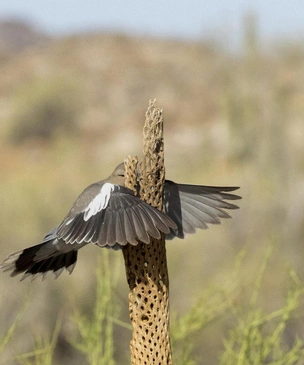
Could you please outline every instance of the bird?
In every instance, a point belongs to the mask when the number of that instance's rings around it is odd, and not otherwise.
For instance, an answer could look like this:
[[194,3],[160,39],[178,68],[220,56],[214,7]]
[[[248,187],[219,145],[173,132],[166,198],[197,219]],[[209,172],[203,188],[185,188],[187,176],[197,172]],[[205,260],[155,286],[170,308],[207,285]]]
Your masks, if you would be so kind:
[[207,229],[209,224],[220,224],[222,218],[230,218],[230,215],[223,209],[238,209],[237,205],[226,201],[241,199],[241,197],[231,193],[240,187],[224,187],[197,185],[179,184],[165,179],[163,197],[163,211],[160,211],[146,203],[136,196],[133,191],[125,187],[125,168],[124,163],[120,163],[109,177],[88,186],[78,197],[61,223],[48,232],[40,243],[9,255],[0,265],[2,272],[11,271],[10,276],[15,276],[23,273],[21,281],[29,277],[33,280],[38,276],[42,274],[42,281],[52,271],[57,279],[64,270],[71,274],[76,264],[79,249],[90,243],[103,247],[118,250],[127,244],[137,245],[139,241],[149,244],[151,237],[159,239],[163,233],[167,239],[171,240],[176,237],[183,239],[188,235],[195,233],[197,229]]

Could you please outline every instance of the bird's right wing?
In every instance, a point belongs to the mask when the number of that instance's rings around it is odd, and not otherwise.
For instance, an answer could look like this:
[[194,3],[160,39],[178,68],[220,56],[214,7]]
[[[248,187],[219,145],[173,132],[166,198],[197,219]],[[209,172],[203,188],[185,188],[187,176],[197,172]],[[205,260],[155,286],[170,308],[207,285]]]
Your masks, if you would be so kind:
[[221,224],[221,218],[230,218],[230,215],[223,209],[239,209],[236,205],[225,200],[237,200],[242,198],[229,192],[239,189],[236,187],[223,187],[205,186],[181,184],[177,184],[171,181],[166,181],[164,188],[164,212],[177,224],[177,229],[170,229],[170,233],[166,235],[166,239],[173,239],[174,237],[183,238],[188,234],[195,233],[196,229],[204,229],[208,228],[208,224]]

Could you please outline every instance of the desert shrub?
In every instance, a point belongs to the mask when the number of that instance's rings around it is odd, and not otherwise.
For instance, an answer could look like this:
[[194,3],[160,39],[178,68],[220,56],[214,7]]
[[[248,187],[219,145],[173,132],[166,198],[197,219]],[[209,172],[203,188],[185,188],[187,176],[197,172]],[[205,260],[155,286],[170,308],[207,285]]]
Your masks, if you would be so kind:
[[51,140],[56,134],[63,133],[75,134],[78,130],[78,117],[80,109],[80,98],[75,83],[67,81],[63,78],[57,78],[51,81],[49,80],[39,80],[23,87],[17,92],[13,103],[15,112],[12,118],[11,126],[9,136],[10,141],[15,144],[19,144],[31,139],[36,139]]

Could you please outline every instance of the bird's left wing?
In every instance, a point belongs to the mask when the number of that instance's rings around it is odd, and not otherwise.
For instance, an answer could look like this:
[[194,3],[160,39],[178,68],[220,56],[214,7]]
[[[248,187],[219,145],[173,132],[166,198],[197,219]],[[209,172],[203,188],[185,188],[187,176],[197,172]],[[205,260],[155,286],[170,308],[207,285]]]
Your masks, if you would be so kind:
[[87,188],[75,203],[66,217],[60,225],[57,232],[58,237],[62,239],[68,244],[90,242],[97,244],[102,247],[117,247],[116,242],[120,245],[125,245],[128,243],[135,245],[140,241],[150,243],[150,236],[160,238],[161,232],[168,234],[171,228],[176,228],[175,223],[165,214],[152,207],[133,195],[131,190],[122,186],[109,183],[100,185],[96,184],[92,187]]

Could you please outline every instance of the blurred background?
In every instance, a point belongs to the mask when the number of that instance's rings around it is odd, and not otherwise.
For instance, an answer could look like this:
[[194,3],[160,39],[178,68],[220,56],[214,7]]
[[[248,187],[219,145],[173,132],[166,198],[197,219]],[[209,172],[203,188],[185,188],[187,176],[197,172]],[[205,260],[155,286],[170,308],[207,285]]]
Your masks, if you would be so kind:
[[[304,204],[304,6],[302,1],[277,2],[263,1],[180,1],[129,2],[2,0],[0,6],[0,197],[1,214],[0,243],[1,261],[10,253],[38,243],[45,234],[62,219],[79,193],[88,185],[109,175],[117,164],[129,155],[141,156],[144,115],[150,99],[156,98],[165,115],[165,155],[167,178],[183,183],[241,186],[240,210],[232,212],[233,219],[183,240],[167,242],[172,312],[176,317],[186,314],[205,291],[212,287],[224,288],[233,284],[233,300],[244,306],[268,246],[273,244],[273,251],[260,289],[259,304],[264,312],[273,311],[280,307],[290,283],[290,268],[295,271],[301,282],[304,278],[303,262]],[[54,357],[54,364],[61,364],[64,360],[76,364],[84,363],[66,339],[74,329],[69,320],[74,305],[89,313],[95,298],[97,252],[102,256],[103,250],[90,246],[80,251],[78,263],[72,277],[65,273],[55,282],[50,276],[46,281],[22,282],[5,274],[0,274],[0,337],[12,323],[25,302],[29,304],[9,344],[0,356],[3,363],[15,355],[31,351],[36,336],[51,335],[57,317],[61,313],[63,322]],[[196,335],[193,350],[199,364],[216,365],[232,325],[231,315],[224,313]],[[119,319],[128,323],[128,291],[121,252],[109,252],[114,303],[119,307]],[[117,325],[114,330],[115,358],[118,364],[128,362],[130,330]],[[284,338],[287,346],[304,333],[303,321],[299,318],[288,325]],[[232,276],[240,252],[244,253],[236,275]],[[301,303],[299,313],[304,311]]]

